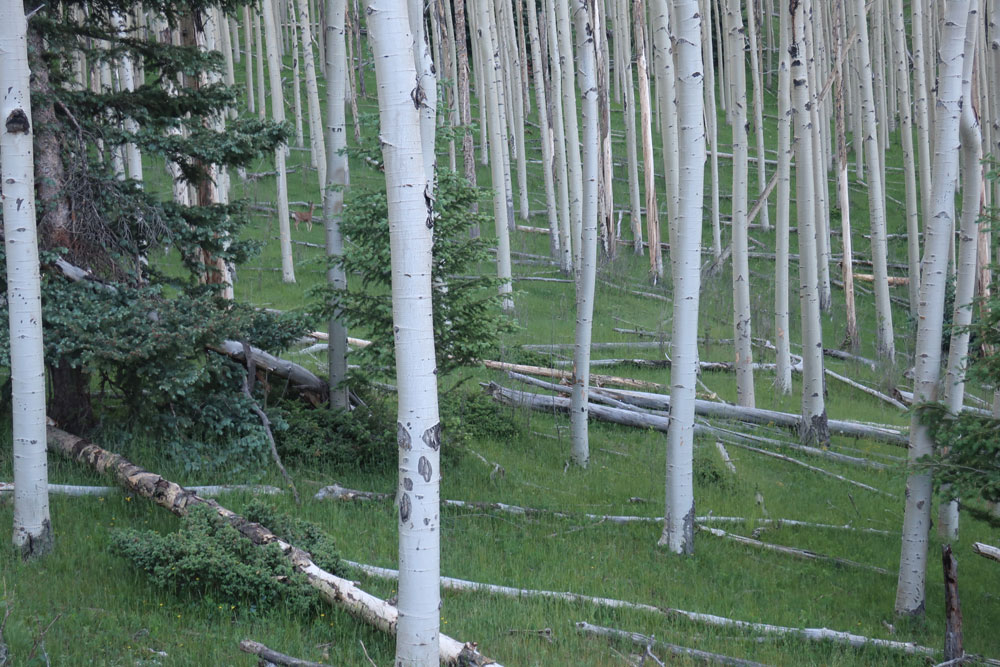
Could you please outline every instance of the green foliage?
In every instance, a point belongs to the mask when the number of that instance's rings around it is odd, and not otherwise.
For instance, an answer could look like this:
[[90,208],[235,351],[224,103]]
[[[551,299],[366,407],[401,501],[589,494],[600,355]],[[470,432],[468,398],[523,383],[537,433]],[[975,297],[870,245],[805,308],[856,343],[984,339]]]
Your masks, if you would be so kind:
[[[210,604],[223,603],[253,613],[264,615],[278,608],[294,614],[316,613],[323,604],[308,584],[305,576],[295,571],[276,543],[259,547],[244,537],[229,523],[206,505],[196,505],[190,509],[177,532],[169,534],[128,529],[112,531],[111,548],[114,553],[129,560],[142,569],[156,586],[173,594],[185,594]],[[317,526],[283,515],[260,503],[253,503],[245,518],[263,524],[280,537],[310,552],[318,565],[336,574],[344,574],[331,539],[323,534]]]
[[440,396],[440,410],[442,418],[442,435],[446,444],[463,445],[469,442],[486,438],[498,441],[510,441],[525,436],[524,429],[521,421],[511,408],[499,405],[480,390],[442,392]]
[[[438,373],[445,375],[459,366],[475,364],[476,360],[489,357],[498,347],[500,336],[514,330],[513,324],[501,313],[497,279],[486,275],[469,275],[479,263],[490,261],[489,241],[469,238],[469,230],[474,224],[485,225],[489,217],[472,211],[472,206],[480,201],[480,191],[452,172],[441,171],[436,190],[432,272],[435,345]],[[350,278],[347,289],[337,290],[325,286],[312,292],[324,305],[317,308],[317,313],[327,319],[334,311],[340,313],[348,326],[368,331],[373,344],[357,352],[363,367],[375,370],[392,366],[394,358],[389,230],[385,191],[354,190],[346,199],[340,230],[348,240],[343,256],[337,260]]]

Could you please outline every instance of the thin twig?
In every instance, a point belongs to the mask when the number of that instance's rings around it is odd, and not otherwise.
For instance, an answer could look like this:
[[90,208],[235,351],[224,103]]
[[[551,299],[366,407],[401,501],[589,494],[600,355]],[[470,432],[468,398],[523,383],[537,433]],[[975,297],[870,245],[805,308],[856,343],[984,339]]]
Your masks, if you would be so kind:
[[373,667],[377,667],[376,663],[371,659],[365,646],[363,640],[358,639],[364,653],[365,657],[372,666]]

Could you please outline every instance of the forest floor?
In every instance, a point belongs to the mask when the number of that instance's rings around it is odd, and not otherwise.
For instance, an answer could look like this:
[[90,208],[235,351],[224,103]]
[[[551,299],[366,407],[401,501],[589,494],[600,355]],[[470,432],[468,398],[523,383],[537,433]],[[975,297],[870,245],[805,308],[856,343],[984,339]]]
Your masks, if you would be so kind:
[[[655,522],[617,523],[583,517],[588,514],[656,517],[663,514],[665,435],[592,421],[589,469],[569,466],[568,418],[504,407],[496,417],[515,428],[516,437],[477,437],[469,448],[504,469],[502,476],[468,450],[443,471],[441,498],[517,505],[571,515],[513,515],[490,509],[442,507],[441,572],[447,576],[515,587],[578,593],[782,626],[825,628],[941,648],[945,616],[939,540],[931,531],[926,621],[906,624],[893,618],[905,478],[902,447],[835,436],[831,450],[890,464],[886,471],[857,468],[795,451],[786,454],[885,492],[875,493],[782,461],[730,446],[735,474],[724,467],[712,439],[698,438],[694,454],[697,515],[738,516],[745,522],[711,525],[733,533],[883,568],[888,574],[747,547],[699,530],[693,557],[674,556],[656,545],[662,526]],[[44,648],[54,665],[251,665],[254,659],[239,652],[236,644],[247,637],[300,658],[347,665],[392,664],[394,640],[331,608],[307,618],[275,609],[241,608],[151,586],[142,572],[108,550],[110,531],[123,527],[175,531],[179,520],[142,499],[115,492],[104,497],[50,498],[57,551],[37,564],[0,558],[0,599],[12,613],[2,634],[22,665],[44,627]],[[858,648],[700,624],[659,613],[597,607],[589,603],[445,591],[441,611],[442,631],[462,641],[478,641],[481,652],[507,665],[626,665],[625,655],[642,650],[624,642],[584,636],[573,625],[580,621],[654,635],[659,640],[770,664],[793,665],[931,664],[940,661],[884,649]],[[335,539],[345,559],[391,568],[396,564],[396,523],[391,502],[353,503],[312,499],[317,489],[336,482],[353,489],[392,493],[395,476],[315,464],[289,466],[304,501],[297,507],[288,492],[273,499],[280,508],[321,524]],[[669,341],[671,304],[632,291],[670,295],[669,269],[661,285],[649,286],[646,260],[623,245],[614,259],[601,264],[594,318],[594,342],[623,343],[644,340],[612,329],[650,329]],[[956,545],[967,651],[1000,657],[999,567],[971,552],[972,541],[996,542],[997,531],[965,514]],[[250,234],[267,243],[263,253],[238,272],[237,298],[263,307],[298,308],[307,305],[306,288],[324,280],[323,250],[295,245],[298,285],[281,284],[274,216],[256,212]],[[515,317],[520,329],[506,340],[504,359],[521,359],[520,344],[572,343],[576,300],[571,284],[515,281]],[[179,484],[282,483],[276,471],[218,470],[194,473],[166,455],[159,443],[108,428],[94,440]],[[909,415],[837,381],[827,381],[829,417],[906,427]],[[826,359],[827,367],[872,387],[903,383],[914,327],[904,307],[894,309],[899,359],[892,371],[873,371],[862,364]],[[703,285],[699,333],[710,339],[732,338],[732,282],[728,268]],[[773,261],[752,260],[753,336],[773,339]],[[799,412],[799,377],[787,397],[774,389],[772,373],[755,374],[757,407]],[[319,191],[304,152],[292,150],[291,200],[319,201]],[[104,484],[108,481],[60,458],[50,460],[51,483]],[[834,287],[832,311],[823,315],[825,345],[837,348],[844,335],[843,293]],[[874,307],[872,297],[858,293],[862,355],[874,359]],[[234,194],[262,206],[275,199],[273,178],[244,184],[233,174]],[[866,189],[856,189],[852,207],[855,249],[868,252]],[[490,380],[512,384],[502,373],[472,368],[442,380],[442,387]],[[705,372],[701,379],[718,397],[735,402],[735,380],[730,374]],[[511,234],[514,252],[547,255],[547,237],[519,232]],[[669,371],[619,367],[594,371],[669,384]],[[903,199],[899,151],[890,155],[886,179],[890,196]],[[596,350],[594,358],[663,358],[661,349]],[[712,343],[699,346],[703,361],[732,361],[732,345]],[[351,575],[376,596],[392,597],[395,584],[356,573]],[[764,525],[765,518],[780,518],[879,531]],[[556,267],[544,263],[514,265],[518,276],[559,277]],[[531,209],[544,210],[539,164],[531,164]],[[352,188],[377,183],[380,175],[352,161]],[[170,190],[160,165],[147,161],[148,188]],[[321,371],[326,357],[289,351],[286,356]],[[322,226],[292,232],[295,240],[323,244]],[[9,441],[0,443],[0,479],[10,480]],[[792,288],[790,340],[799,341],[798,301]],[[763,425],[749,432],[788,442],[794,435]],[[775,233],[753,230],[759,249],[773,253]],[[890,204],[889,232],[905,232],[902,211]],[[234,493],[219,500],[238,513],[252,497]],[[1,496],[0,526],[12,521],[10,496]],[[893,241],[890,261],[905,262],[905,241]],[[627,188],[617,183],[616,206],[627,207]],[[730,165],[722,160],[722,190],[729,191]],[[537,129],[531,128],[529,156],[537,157]],[[755,349],[755,361],[774,361],[768,352]],[[712,242],[706,209],[705,245]],[[488,183],[488,172],[480,166],[480,183]],[[528,224],[546,226],[541,213]],[[272,169],[264,160],[251,171]],[[370,97],[361,108],[376,111]],[[905,286],[892,292],[907,299]]]

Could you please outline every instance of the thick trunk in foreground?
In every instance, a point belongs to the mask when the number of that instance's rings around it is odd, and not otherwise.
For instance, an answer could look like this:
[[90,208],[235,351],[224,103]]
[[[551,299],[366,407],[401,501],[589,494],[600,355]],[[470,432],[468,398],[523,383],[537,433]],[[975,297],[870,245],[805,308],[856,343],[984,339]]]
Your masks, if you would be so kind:
[[666,476],[666,507],[664,527],[660,542],[675,553],[693,554],[694,525],[693,454],[695,399],[698,368],[697,327],[699,308],[701,249],[705,151],[704,108],[704,81],[701,42],[701,20],[697,0],[685,0],[675,4],[677,27],[677,92],[676,107],[679,140],[678,187],[685,195],[678,201],[675,247],[671,252],[674,282],[671,383],[673,403],[667,435]]
[[54,535],[49,516],[45,410],[45,370],[42,325],[41,285],[35,213],[32,114],[27,46],[27,24],[21,2],[0,4],[0,116],[5,124],[0,129],[0,191],[2,195],[4,244],[6,253],[7,297],[9,320],[13,437],[13,471],[15,487],[13,534],[13,545],[23,558],[41,557],[52,550]]
[[[959,163],[959,124],[961,108],[963,49],[966,27],[974,0],[946,0],[944,8],[935,124],[935,162],[932,183],[931,209],[925,212],[925,251],[921,271],[920,299],[914,374],[914,404],[938,400],[945,290],[951,236],[954,228],[955,209],[954,192]],[[925,608],[925,586],[932,489],[931,473],[914,470],[907,480],[900,567],[895,606],[896,614],[922,616]],[[911,417],[909,460],[912,464],[933,452],[934,443],[927,426],[922,423],[919,406]]]
[[[203,498],[177,484],[145,470],[122,457],[72,434],[50,427],[48,431],[48,448],[103,474],[110,474],[116,482],[136,495],[150,500],[178,516],[185,516],[189,507],[199,504],[207,505],[228,522],[243,536],[259,546],[275,543],[295,569],[305,575],[309,583],[327,603],[343,609],[353,616],[385,632],[395,635],[399,619],[397,608],[357,587],[353,582],[336,576],[323,570],[313,563],[308,553],[280,539],[264,526],[249,521],[212,500]],[[441,635],[438,657],[444,664],[479,665],[495,664],[478,652],[473,643],[464,644],[445,635]]]

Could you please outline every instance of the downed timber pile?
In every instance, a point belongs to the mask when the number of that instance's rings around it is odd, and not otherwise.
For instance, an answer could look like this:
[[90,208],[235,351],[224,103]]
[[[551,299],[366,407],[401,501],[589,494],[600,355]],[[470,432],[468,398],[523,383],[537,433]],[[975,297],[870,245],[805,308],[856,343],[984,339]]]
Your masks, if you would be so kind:
[[[189,507],[199,504],[206,504],[227,521],[242,535],[257,545],[277,544],[295,569],[305,575],[309,583],[327,603],[343,609],[357,618],[393,635],[397,627],[398,611],[395,606],[360,589],[353,582],[336,576],[318,567],[306,552],[282,540],[264,526],[250,522],[212,500],[203,498],[177,484],[145,470],[122,457],[74,435],[50,426],[47,435],[49,449],[89,466],[100,473],[111,474],[117,482],[137,495],[149,499],[179,516],[185,515]],[[463,643],[441,633],[440,638],[440,660],[447,664],[474,665],[497,664],[477,651],[475,643]]]
[[[229,485],[191,486],[184,488],[203,497],[210,497],[228,493],[243,492],[266,495],[274,495],[282,493],[281,489],[273,486],[261,485],[238,485]],[[121,487],[100,486],[87,486],[52,484],[48,484],[47,489],[50,494],[73,496],[100,496],[121,493]],[[14,483],[0,482],[0,494],[13,493],[14,489]]]
[[[762,424],[773,424],[797,430],[802,418],[798,415],[768,410],[734,406],[697,399],[695,403],[695,413],[703,416]],[[504,388],[492,382],[484,386],[486,392],[499,402],[510,405],[523,406],[542,411],[568,411],[570,400]],[[588,409],[595,418],[625,425],[665,431],[669,421],[667,417],[619,408],[612,408],[591,403]],[[830,433],[857,438],[869,438],[902,446],[907,444],[907,437],[899,431],[838,420],[829,420]],[[632,406],[656,410],[669,410],[670,395],[628,391],[601,389],[600,393]]]
[[686,657],[700,661],[737,667],[766,667],[761,663],[759,663],[668,643],[643,634],[606,627],[593,625],[586,622],[576,622],[575,627],[584,634],[628,640],[639,646],[645,647],[647,650],[652,647],[662,648],[677,656]]
[[[781,635],[812,641],[830,641],[858,648],[874,647],[898,651],[911,655],[936,655],[938,650],[913,643],[875,638],[822,628],[795,628],[738,620],[725,617],[616,599],[566,592],[532,589],[524,589],[441,576],[441,586],[448,590],[480,592],[515,598],[538,598],[589,603],[600,607],[632,610],[661,615],[719,627],[736,628],[754,633]],[[398,571],[370,565],[343,560],[346,565],[353,567],[371,576],[392,580],[398,579]]]

